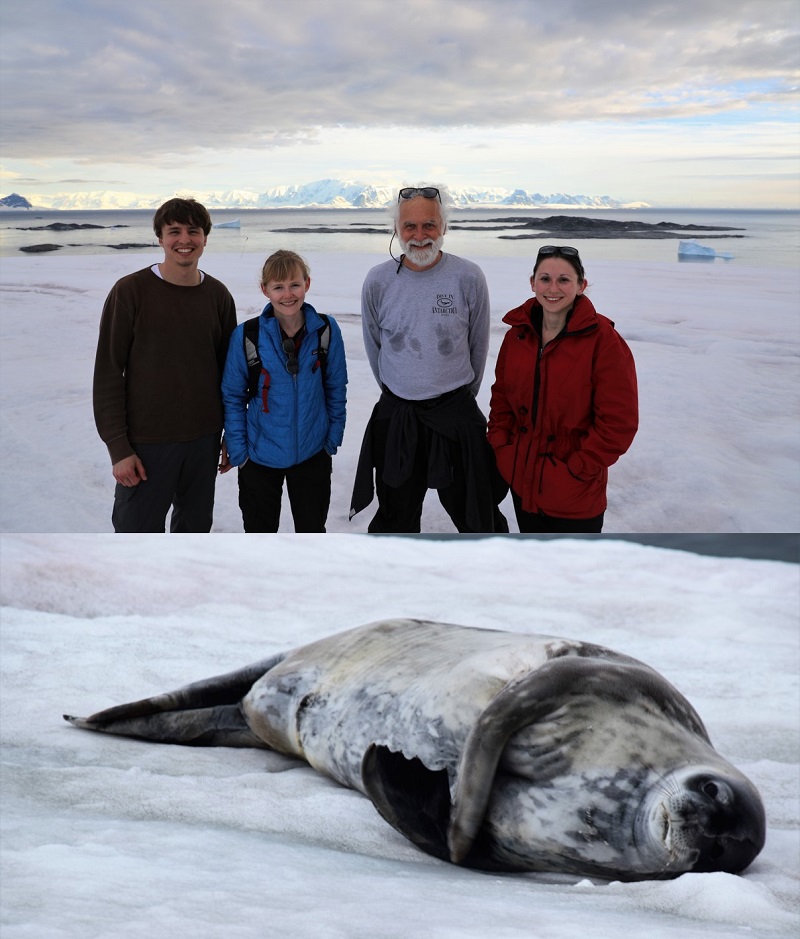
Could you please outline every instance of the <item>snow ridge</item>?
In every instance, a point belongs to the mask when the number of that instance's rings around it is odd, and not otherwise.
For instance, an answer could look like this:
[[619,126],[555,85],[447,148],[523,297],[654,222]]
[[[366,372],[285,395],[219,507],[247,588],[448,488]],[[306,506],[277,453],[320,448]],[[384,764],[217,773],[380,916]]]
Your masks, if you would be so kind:
[[[155,209],[172,196],[192,196],[210,208],[256,209],[289,207],[362,208],[384,208],[393,198],[393,187],[374,185],[363,181],[343,179],[323,179],[305,184],[281,186],[258,192],[243,189],[200,191],[180,191],[169,194],[143,194],[121,191],[66,192],[53,194],[32,194],[26,197],[13,193],[0,199],[0,208],[28,208],[74,210],[131,209]],[[597,196],[578,194],[529,192],[520,188],[511,190],[500,188],[452,188],[449,192],[457,208],[497,206],[565,208],[629,208],[648,207],[644,202],[623,203],[607,195]]]

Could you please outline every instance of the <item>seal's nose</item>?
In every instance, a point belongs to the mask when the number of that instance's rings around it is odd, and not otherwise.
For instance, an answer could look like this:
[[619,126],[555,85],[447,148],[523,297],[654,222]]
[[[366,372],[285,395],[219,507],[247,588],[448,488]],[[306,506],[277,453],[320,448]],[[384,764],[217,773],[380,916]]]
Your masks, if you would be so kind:
[[754,786],[746,779],[733,779],[703,774],[687,780],[685,784],[691,794],[690,809],[696,815],[698,856],[691,869],[696,872],[716,872],[739,873],[748,867],[763,848],[766,831],[766,819],[762,801]]

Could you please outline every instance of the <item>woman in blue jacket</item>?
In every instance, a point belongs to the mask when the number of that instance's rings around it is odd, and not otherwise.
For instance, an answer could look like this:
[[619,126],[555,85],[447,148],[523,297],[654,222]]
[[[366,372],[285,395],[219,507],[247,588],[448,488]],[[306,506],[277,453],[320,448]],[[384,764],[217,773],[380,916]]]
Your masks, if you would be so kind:
[[225,439],[230,465],[239,467],[239,501],[245,532],[278,532],[283,485],[285,479],[296,532],[324,532],[330,502],[332,459],[342,441],[345,425],[347,372],[341,330],[333,318],[320,316],[304,299],[311,283],[307,263],[294,252],[281,250],[268,257],[262,270],[261,289],[269,302],[258,319],[257,350],[260,368],[251,387],[252,346],[246,351],[246,324],[240,324],[232,334],[222,384],[225,419]]

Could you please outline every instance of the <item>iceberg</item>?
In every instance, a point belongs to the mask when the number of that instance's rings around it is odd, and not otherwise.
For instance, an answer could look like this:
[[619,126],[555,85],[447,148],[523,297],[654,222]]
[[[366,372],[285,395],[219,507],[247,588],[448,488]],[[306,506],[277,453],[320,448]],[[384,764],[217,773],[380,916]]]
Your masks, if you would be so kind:
[[734,255],[727,252],[718,252],[712,247],[703,245],[691,240],[681,240],[678,245],[678,257],[679,261],[694,261],[713,260],[716,258],[721,258],[727,260],[732,259]]
[[239,218],[233,220],[222,222],[217,223],[212,226],[215,228],[240,229],[241,225]]

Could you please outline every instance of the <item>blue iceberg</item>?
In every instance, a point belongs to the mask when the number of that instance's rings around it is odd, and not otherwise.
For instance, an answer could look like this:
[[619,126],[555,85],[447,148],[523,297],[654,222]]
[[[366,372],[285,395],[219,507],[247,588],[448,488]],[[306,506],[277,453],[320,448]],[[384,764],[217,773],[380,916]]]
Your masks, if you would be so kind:
[[712,261],[716,258],[721,258],[727,260],[733,259],[734,255],[727,252],[718,252],[712,247],[706,246],[690,240],[679,241],[678,248],[678,257],[679,261]]

